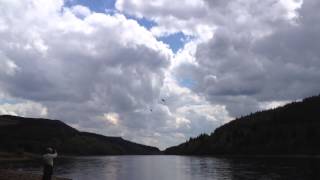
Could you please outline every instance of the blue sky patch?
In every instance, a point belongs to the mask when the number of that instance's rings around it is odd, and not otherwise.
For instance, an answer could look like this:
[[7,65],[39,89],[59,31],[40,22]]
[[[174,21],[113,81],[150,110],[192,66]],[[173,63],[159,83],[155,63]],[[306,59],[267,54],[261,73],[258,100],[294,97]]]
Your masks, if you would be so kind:
[[65,6],[69,7],[73,6],[78,5],[86,6],[87,7],[92,11],[100,13],[105,13],[106,11],[106,9],[114,10],[115,8],[115,1],[117,0],[66,0],[65,2]]
[[138,18],[134,16],[126,14],[123,14],[127,17],[125,18],[132,19],[138,22],[138,24],[144,27],[149,30],[153,27],[158,25],[157,24],[157,23],[151,20],[144,17],[142,18]]
[[[84,6],[88,8],[92,11],[100,13],[105,13],[113,15],[113,14],[118,11],[115,8],[115,4],[116,0],[66,0],[65,2],[65,6],[68,7],[74,6],[76,5],[80,5]],[[149,30],[153,27],[157,25],[156,22],[153,21],[143,17],[144,18],[137,18],[134,16],[123,14],[129,19],[133,19],[136,21],[142,26]]]
[[0,105],[7,104],[15,104],[19,103],[19,101],[12,99],[0,99]]
[[178,80],[179,85],[183,87],[185,87],[191,89],[195,86],[195,81],[190,78],[182,78]]
[[[66,0],[65,3],[65,7],[69,7],[77,5],[81,5],[87,7],[92,11],[100,13],[104,13],[111,14],[111,15],[116,12],[115,5],[116,0]],[[186,43],[193,37],[189,36],[188,36],[181,32],[176,33],[165,36],[163,36],[156,39],[166,44],[168,44],[171,50],[175,53],[180,49],[184,47],[185,43]],[[142,26],[149,30],[153,27],[158,25],[157,24],[157,23],[152,20],[148,19],[144,17],[143,18],[139,18],[130,15],[124,14],[128,19],[132,19],[136,21]]]
[[149,30],[153,27],[157,25],[157,23],[151,20],[149,20],[145,18],[141,18],[139,19],[134,19],[142,26],[143,26]]
[[172,50],[172,51],[176,53],[179,49],[183,48],[185,44],[186,43],[193,37],[189,36],[188,36],[181,32],[178,32],[167,36],[163,36],[159,38],[158,39],[158,40],[163,42],[169,45]]

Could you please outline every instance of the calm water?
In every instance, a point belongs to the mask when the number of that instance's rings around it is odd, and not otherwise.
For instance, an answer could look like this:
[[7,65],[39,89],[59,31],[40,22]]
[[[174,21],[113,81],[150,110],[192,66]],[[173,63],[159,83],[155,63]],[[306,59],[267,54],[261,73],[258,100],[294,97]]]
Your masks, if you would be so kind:
[[[170,156],[107,156],[103,157],[90,157],[68,158],[61,158],[56,161],[55,174],[64,177],[68,177],[77,180],[200,180],[247,179],[261,180],[276,179],[286,179],[290,180],[299,179],[320,179],[320,159],[316,158],[224,158],[202,157]],[[41,173],[41,167],[38,162],[19,162],[14,163],[1,163],[0,168],[7,168],[36,173]]]

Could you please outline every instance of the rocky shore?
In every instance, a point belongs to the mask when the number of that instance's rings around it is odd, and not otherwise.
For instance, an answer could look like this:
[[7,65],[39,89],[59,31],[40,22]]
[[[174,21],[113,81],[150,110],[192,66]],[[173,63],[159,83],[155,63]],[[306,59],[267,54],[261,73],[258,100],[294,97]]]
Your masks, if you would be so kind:
[[[0,180],[41,180],[42,176],[40,175],[33,174],[21,172],[18,172],[10,170],[1,170],[0,168]],[[72,180],[67,178],[54,177],[53,176],[52,180]]]

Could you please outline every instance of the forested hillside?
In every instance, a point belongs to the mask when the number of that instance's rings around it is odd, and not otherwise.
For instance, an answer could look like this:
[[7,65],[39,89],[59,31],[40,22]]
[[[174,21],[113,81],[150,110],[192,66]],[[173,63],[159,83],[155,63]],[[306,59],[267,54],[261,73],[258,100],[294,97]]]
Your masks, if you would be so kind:
[[301,102],[295,102],[275,109],[259,112],[242,117],[232,121],[218,128],[210,135],[203,134],[184,143],[177,146],[166,149],[164,153],[169,154],[198,155],[269,155],[309,155],[320,154],[320,96],[316,96],[305,99]]
[[81,132],[73,128],[58,120],[39,119],[31,118],[26,118],[4,115],[0,117],[0,151],[15,152],[21,152],[42,153],[45,147],[51,146],[56,148],[60,154],[81,155],[114,155],[137,154],[159,154],[160,152],[158,148],[143,145],[124,140],[120,137],[109,137],[86,132]]

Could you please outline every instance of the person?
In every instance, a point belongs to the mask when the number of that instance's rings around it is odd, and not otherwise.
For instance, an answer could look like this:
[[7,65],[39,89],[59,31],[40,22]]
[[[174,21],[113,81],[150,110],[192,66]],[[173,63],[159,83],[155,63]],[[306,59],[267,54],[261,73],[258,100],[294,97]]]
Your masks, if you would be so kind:
[[42,157],[43,159],[43,164],[44,162],[43,167],[44,165],[43,170],[43,175],[42,180],[51,180],[51,179],[53,172],[53,159],[57,157],[58,156],[57,151],[50,147],[48,147],[45,152]]

